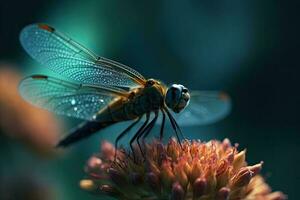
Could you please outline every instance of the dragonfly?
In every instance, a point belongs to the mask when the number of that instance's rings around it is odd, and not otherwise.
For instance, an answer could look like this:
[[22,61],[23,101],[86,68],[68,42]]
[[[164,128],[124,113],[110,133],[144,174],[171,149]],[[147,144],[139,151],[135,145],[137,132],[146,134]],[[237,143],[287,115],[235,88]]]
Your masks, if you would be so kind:
[[182,134],[179,126],[203,125],[215,122],[225,117],[230,112],[231,102],[229,97],[226,93],[219,91],[190,91],[184,86],[180,84],[171,84],[169,87],[159,80],[146,78],[132,68],[117,62],[97,55],[82,45],[47,24],[34,24],[24,27],[20,34],[21,45],[30,56],[44,66],[65,78],[62,79],[43,75],[33,75],[26,77],[20,82],[19,89],[21,96],[32,104],[58,114],[76,118],[84,121],[72,130],[62,140],[58,142],[57,147],[67,147],[103,129],[119,122],[132,121],[129,126],[118,135],[115,141],[116,148],[120,140],[138,123],[142,120],[140,126],[130,140],[130,148],[136,141],[141,148],[141,141],[147,137],[156,124],[160,124],[159,139],[163,139],[166,118],[168,118],[177,138]]

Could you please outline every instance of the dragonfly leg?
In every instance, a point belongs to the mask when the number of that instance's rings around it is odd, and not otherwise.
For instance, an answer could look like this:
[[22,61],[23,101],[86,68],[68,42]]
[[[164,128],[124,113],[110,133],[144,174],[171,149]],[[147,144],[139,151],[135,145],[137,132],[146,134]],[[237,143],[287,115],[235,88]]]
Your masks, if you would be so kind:
[[[155,123],[156,122],[152,123],[154,122],[152,121],[156,121],[157,117],[155,116],[147,126],[141,131],[137,137],[136,142],[137,140],[138,145],[141,146],[140,143],[140,139],[146,132],[150,132],[153,127]],[[142,150],[141,152],[142,154],[145,159],[145,157],[144,153]]]
[[165,124],[165,119],[166,115],[165,117],[165,112],[162,108],[161,110],[162,114],[162,122],[160,130],[160,141],[162,141],[163,137],[164,128]]
[[[175,121],[175,120],[172,116],[170,112],[166,109],[165,110],[167,114],[173,129],[176,135],[178,141],[181,147],[182,147],[180,139],[178,133],[178,129],[179,127]],[[181,131],[180,132],[182,135]]]
[[186,140],[186,139],[180,128],[180,127],[177,123],[173,116],[171,114],[171,117],[180,134],[183,139]]
[[[131,137],[130,143],[130,147],[133,153],[134,159],[135,159],[134,151],[133,147],[133,143],[139,135],[142,131],[143,133],[144,128],[145,128],[149,121],[150,115],[148,112],[146,115],[146,119],[142,126],[141,126],[132,138]],[[142,150],[142,149],[139,143],[138,142],[139,151],[140,149],[141,153],[143,153]]]
[[[149,123],[142,129],[141,130],[137,135],[136,139],[135,139],[139,147],[141,153],[144,158],[145,158],[145,157],[140,141],[141,136],[149,129],[149,126],[153,120],[153,118],[150,123]],[[150,118],[150,113],[147,114],[149,118],[148,121]]]
[[169,114],[170,120],[172,120],[176,128],[179,132],[181,136],[184,140],[186,139],[181,130],[179,126],[174,118],[168,110],[167,111]]
[[117,157],[117,153],[118,143],[121,138],[124,137],[127,132],[131,130],[131,128],[135,126],[141,119],[141,117],[140,117],[131,124],[121,133],[120,133],[116,139],[115,144],[115,161]]
[[149,134],[153,128],[157,120],[158,116],[158,111],[155,112],[155,117],[153,119],[150,123],[146,131],[143,133],[142,142],[145,143],[145,140],[146,138]]

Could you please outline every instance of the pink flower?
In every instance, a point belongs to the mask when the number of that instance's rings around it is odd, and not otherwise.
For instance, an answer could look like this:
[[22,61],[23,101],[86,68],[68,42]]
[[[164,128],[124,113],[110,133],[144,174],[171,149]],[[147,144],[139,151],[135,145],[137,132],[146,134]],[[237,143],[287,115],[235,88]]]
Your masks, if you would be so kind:
[[213,140],[206,143],[198,141],[184,141],[181,148],[175,139],[171,139],[167,145],[164,145],[158,141],[147,144],[144,149],[144,158],[137,148],[133,157],[133,152],[126,152],[123,150],[118,150],[118,158],[114,160],[115,149],[110,143],[104,142],[100,153],[92,156],[88,162],[86,168],[88,177],[80,182],[81,188],[89,191],[95,193],[111,196],[117,199],[146,199],[157,200],[161,199],[184,200],[238,200],[242,199],[249,200],[281,200],[287,198],[280,192],[272,192],[259,173],[262,167],[262,162],[256,165],[248,166],[245,160],[246,150],[238,152],[237,148],[231,145],[227,138],[222,142]]

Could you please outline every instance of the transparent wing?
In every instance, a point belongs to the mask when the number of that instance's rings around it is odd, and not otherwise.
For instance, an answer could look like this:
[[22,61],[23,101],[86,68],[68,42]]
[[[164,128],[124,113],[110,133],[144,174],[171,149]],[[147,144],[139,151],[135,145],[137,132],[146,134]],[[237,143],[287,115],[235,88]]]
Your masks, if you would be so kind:
[[34,24],[26,27],[21,31],[20,40],[22,45],[29,55],[55,72],[60,74],[66,77],[84,84],[101,85],[128,88],[138,87],[146,82],[143,76],[131,68],[111,60],[99,57],[89,50],[73,40],[67,37],[50,26],[43,24]]
[[22,80],[19,87],[20,92],[22,97],[26,100],[37,106],[44,108],[57,114],[64,115],[81,119],[93,121],[95,120],[96,113],[101,109],[105,107],[108,103],[122,94],[117,91],[112,91],[108,89],[99,87],[77,84],[72,83],[64,81],[54,78],[42,75],[34,75],[29,77]]
[[189,105],[182,112],[177,114],[173,114],[173,116],[180,126],[184,126],[195,125],[204,125],[208,124],[213,123],[223,118],[228,115],[231,109],[231,102],[229,96],[223,92],[215,91],[191,91],[191,97]]

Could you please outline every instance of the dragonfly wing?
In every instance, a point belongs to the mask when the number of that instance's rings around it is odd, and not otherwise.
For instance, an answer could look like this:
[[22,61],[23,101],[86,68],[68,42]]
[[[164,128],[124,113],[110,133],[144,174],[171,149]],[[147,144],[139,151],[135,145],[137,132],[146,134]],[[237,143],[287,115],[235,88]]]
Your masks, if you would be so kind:
[[99,57],[89,50],[78,43],[59,32],[52,27],[44,24],[35,24],[27,26],[23,29],[20,35],[20,40],[22,45],[29,55],[53,71],[61,75],[84,84],[100,85],[131,88],[140,86],[140,85],[145,83],[144,77],[136,71],[134,69],[111,60]]
[[231,102],[229,96],[223,92],[215,91],[191,91],[191,97],[189,105],[182,112],[177,114],[173,114],[173,116],[180,126],[184,126],[195,125],[204,125],[208,124],[213,123],[223,118],[228,115],[231,109]]
[[114,99],[122,95],[119,91],[112,91],[106,88],[77,84],[42,75],[34,75],[29,77],[22,80],[19,87],[20,92],[22,97],[26,100],[37,106],[44,108],[57,114],[73,117],[80,119],[94,121],[96,116],[97,112],[106,106],[110,102]]

